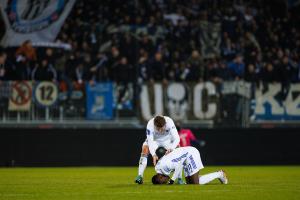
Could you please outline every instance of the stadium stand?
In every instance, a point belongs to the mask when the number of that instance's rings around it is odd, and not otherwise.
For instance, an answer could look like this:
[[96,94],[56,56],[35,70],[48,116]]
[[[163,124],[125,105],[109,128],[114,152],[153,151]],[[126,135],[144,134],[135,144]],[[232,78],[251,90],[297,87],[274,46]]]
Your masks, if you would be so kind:
[[[279,95],[273,98],[279,101],[284,101],[287,97],[292,84],[300,82],[300,45],[299,16],[294,9],[283,2],[279,1],[270,4],[266,1],[220,0],[195,0],[191,1],[173,0],[168,1],[160,0],[137,1],[129,0],[125,2],[118,0],[114,1],[104,0],[100,3],[92,0],[78,0],[62,27],[55,42],[59,44],[69,44],[70,48],[45,46],[41,47],[34,45],[30,41],[26,41],[18,48],[6,48],[1,55],[3,61],[0,65],[2,69],[0,76],[0,80],[31,80],[38,81],[47,80],[59,84],[59,90],[66,91],[68,98],[72,95],[70,90],[84,88],[84,83],[94,84],[98,82],[106,82],[111,81],[119,84],[116,108],[137,106],[137,103],[120,105],[124,98],[131,95],[136,100],[139,96],[142,84],[160,82],[166,85],[173,82],[184,83],[196,83],[211,82],[215,84],[219,93],[224,88],[223,83],[227,81],[245,81],[251,83],[251,98],[255,97],[255,88],[263,87],[262,92],[268,91],[270,84],[279,83],[281,87]],[[218,114],[221,118],[234,113],[233,122],[241,118],[243,109],[240,105],[247,103],[237,100],[236,107]],[[218,109],[226,109],[234,97],[227,99],[221,95],[221,102]],[[128,92],[130,87],[134,87],[134,92]],[[78,113],[82,114],[86,111],[82,110]],[[283,8],[279,13],[278,7]],[[70,110],[77,107],[72,105]],[[131,111],[131,116],[136,114]]]

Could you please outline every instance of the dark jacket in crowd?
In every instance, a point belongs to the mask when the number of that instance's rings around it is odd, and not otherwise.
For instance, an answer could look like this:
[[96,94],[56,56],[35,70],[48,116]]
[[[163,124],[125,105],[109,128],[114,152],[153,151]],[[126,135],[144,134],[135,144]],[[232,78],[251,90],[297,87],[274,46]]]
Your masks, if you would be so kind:
[[122,64],[120,63],[115,66],[113,72],[114,70],[114,80],[118,83],[124,83],[133,82],[133,67],[131,65],[127,64]]
[[53,66],[49,64],[45,65],[41,64],[41,65],[35,67],[32,72],[32,80],[40,81],[45,80],[49,81],[56,80],[57,80],[57,75],[56,71]]
[[165,66],[163,62],[161,61],[154,61],[150,63],[149,70],[149,75],[150,79],[152,79],[156,81],[162,81],[165,77]]

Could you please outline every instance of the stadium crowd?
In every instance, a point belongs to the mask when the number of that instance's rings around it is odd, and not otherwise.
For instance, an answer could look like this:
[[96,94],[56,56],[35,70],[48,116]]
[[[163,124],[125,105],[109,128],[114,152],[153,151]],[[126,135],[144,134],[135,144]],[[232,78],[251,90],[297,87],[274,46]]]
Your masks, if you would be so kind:
[[[280,15],[269,6],[258,0],[249,2],[245,1],[194,0],[189,1],[177,0],[155,0],[139,1],[129,0],[125,3],[121,0],[108,1],[78,0],[75,5],[70,15],[65,22],[57,38],[57,42],[68,43],[72,47],[70,51],[58,48],[37,48],[31,45],[31,41],[27,41],[17,49],[0,49],[0,80],[45,80],[75,82],[81,83],[85,81],[106,81],[110,80],[125,84],[131,82],[138,83],[160,81],[203,81],[210,80],[217,83],[228,80],[244,80],[256,83],[264,83],[281,82],[283,86],[289,87],[290,82],[300,82],[300,25],[299,15],[296,15],[287,8],[281,10]],[[202,32],[201,25],[205,22],[209,22],[211,26],[220,25],[220,30],[217,36],[217,42],[219,46],[215,54],[205,55],[203,51],[204,45],[201,39]],[[213,33],[208,37],[214,37]]]

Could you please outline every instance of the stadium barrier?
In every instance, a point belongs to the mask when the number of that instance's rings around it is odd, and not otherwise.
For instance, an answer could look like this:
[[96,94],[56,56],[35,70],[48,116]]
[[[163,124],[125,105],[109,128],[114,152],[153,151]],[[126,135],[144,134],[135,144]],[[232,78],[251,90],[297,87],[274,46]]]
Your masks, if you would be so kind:
[[[141,146],[146,137],[145,133],[145,129],[41,129],[0,129],[0,166],[103,166],[137,166],[140,155]],[[300,145],[298,144],[300,139],[300,129],[193,129],[193,131],[202,144],[199,148],[204,165],[273,165],[300,164]]]

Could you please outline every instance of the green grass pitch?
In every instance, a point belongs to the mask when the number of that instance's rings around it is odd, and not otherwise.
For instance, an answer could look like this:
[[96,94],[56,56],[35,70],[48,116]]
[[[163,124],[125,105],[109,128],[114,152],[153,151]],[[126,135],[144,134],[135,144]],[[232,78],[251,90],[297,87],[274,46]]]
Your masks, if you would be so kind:
[[0,168],[0,200],[42,200],[46,199],[65,200],[79,200],[85,199],[89,200],[102,199],[108,200],[112,199],[119,200],[129,199],[132,200],[179,199],[183,200],[194,199],[199,199],[206,200],[215,199],[226,200],[230,199],[245,200],[249,199],[258,200],[285,200],[289,199],[300,200],[300,166],[248,167],[226,167],[207,167],[201,171],[202,174],[215,171],[222,168],[226,171],[229,179],[229,185],[221,185],[217,180],[205,186],[195,185],[173,185],[155,186],[151,184],[150,180],[154,172],[153,168],[149,167],[146,169],[144,185],[137,185],[133,182],[137,172],[137,167],[90,167],[68,168]]

